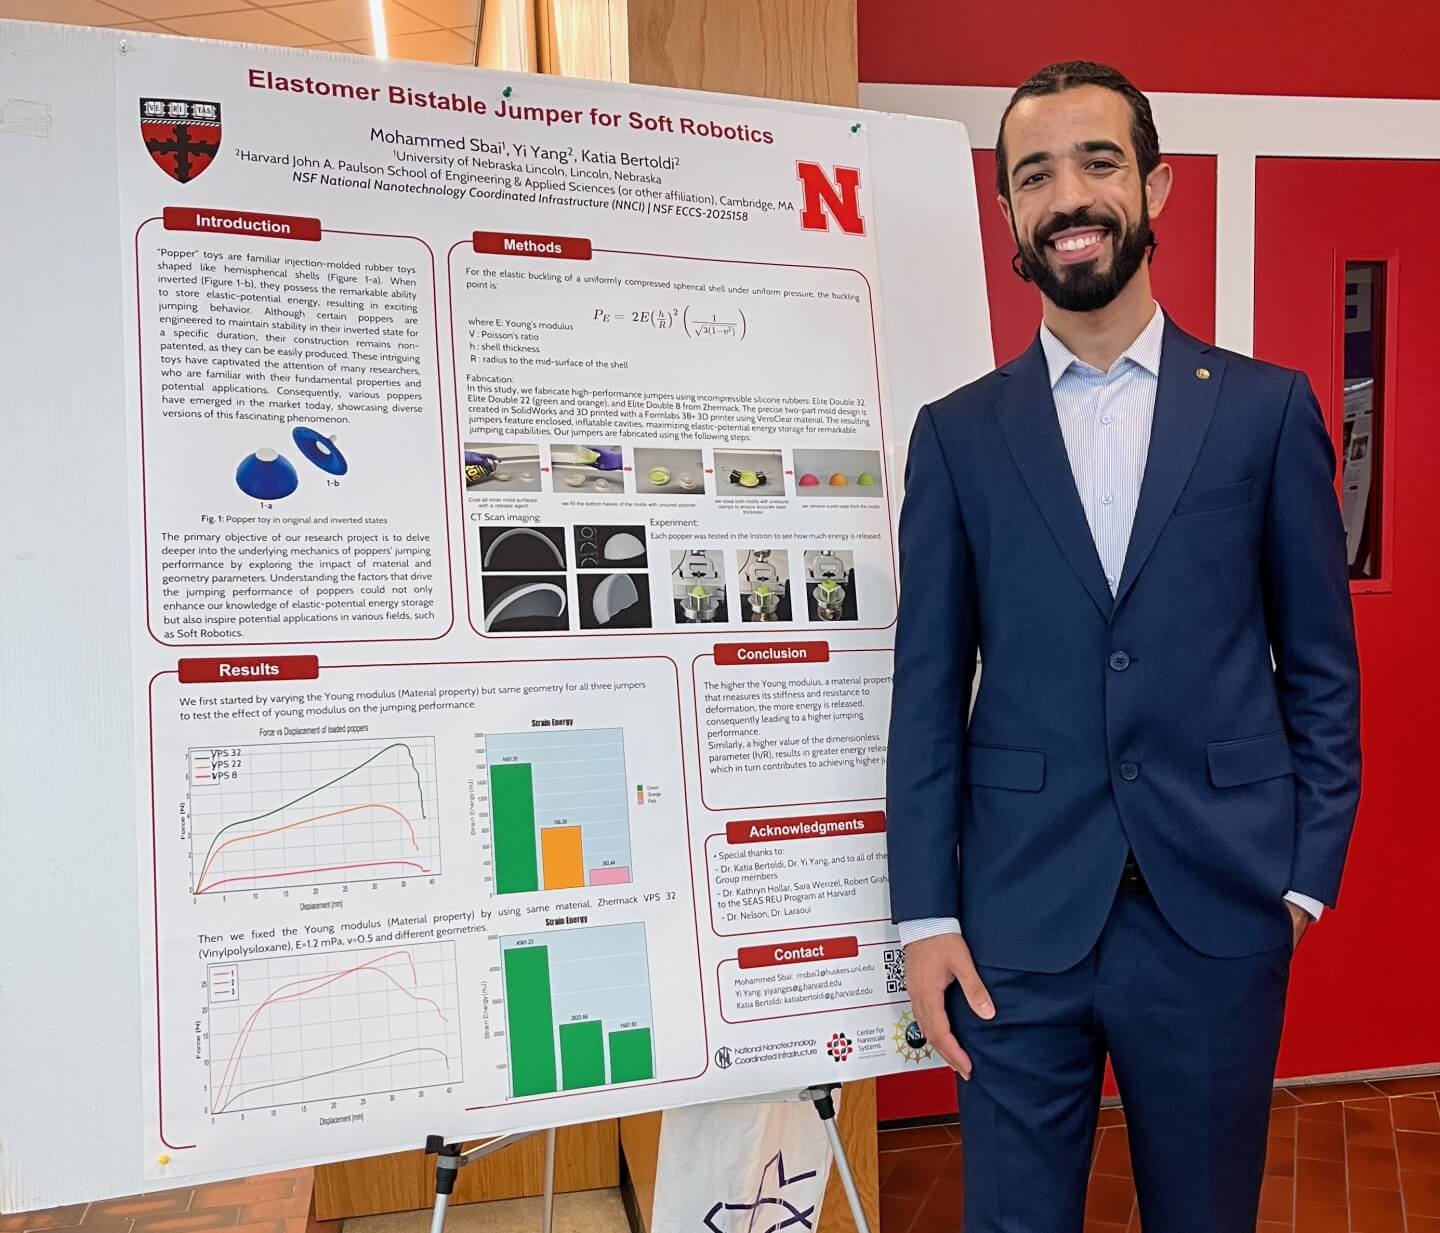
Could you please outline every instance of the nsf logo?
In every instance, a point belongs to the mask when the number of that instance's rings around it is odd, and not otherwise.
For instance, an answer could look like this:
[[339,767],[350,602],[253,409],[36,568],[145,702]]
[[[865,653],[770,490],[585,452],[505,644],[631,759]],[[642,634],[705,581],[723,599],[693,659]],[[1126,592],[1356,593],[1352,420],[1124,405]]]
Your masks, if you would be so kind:
[[895,1052],[905,1061],[919,1065],[929,1060],[933,1054],[933,1048],[926,1039],[923,1032],[911,1011],[906,1010],[896,1024],[892,1039],[895,1044]]
[[730,1047],[722,1046],[715,1051],[714,1058],[717,1066],[722,1069],[727,1069],[733,1064],[733,1056]]

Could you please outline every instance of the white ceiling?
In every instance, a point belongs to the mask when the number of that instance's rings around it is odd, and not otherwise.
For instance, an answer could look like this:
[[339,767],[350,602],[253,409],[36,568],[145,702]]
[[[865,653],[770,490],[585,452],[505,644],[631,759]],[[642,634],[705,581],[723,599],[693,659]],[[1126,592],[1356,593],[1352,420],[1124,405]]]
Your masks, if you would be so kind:
[[[174,34],[371,55],[372,51],[367,0],[0,0],[0,18],[14,18]],[[384,0],[391,58],[469,65],[474,63],[477,14],[482,0]]]

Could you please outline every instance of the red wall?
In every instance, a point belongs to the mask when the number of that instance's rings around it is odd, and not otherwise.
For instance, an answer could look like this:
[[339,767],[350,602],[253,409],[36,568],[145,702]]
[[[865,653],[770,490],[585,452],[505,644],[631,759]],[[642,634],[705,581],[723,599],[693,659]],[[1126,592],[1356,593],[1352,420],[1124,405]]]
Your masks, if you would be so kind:
[[1433,0],[1388,0],[1380,5],[1341,0],[1270,0],[1212,8],[1166,0],[1152,5],[1110,5],[1088,10],[1060,0],[1031,0],[1023,5],[955,0],[858,0],[859,75],[862,82],[1016,86],[1033,71],[1053,61],[1088,58],[1115,65],[1147,91],[1440,99],[1436,52],[1440,44],[1440,5]]
[[[861,81],[1013,87],[1046,62],[1089,57],[1116,65],[1146,91],[1440,98],[1433,52],[1440,44],[1440,4],[1433,0],[1392,0],[1382,9],[1324,0],[1279,0],[1207,16],[1202,28],[1168,29],[1142,9],[1114,10],[1086,23],[1069,4],[1038,0],[1024,7],[931,0],[859,0],[859,56]],[[1391,751],[1424,743],[1420,727],[1407,717],[1404,690],[1373,687],[1365,694],[1366,797],[1338,914],[1321,923],[1297,960],[1279,1073],[1288,1076],[1440,1061],[1440,1037],[1427,894],[1396,882],[1394,870],[1440,870],[1440,843],[1423,771],[1407,777],[1385,766]],[[1177,188],[1170,212],[1155,225],[1160,244],[1154,273],[1157,296],[1182,327],[1209,339],[1214,330],[1215,159],[1177,158]],[[992,151],[974,153],[996,359],[1007,360],[1031,341],[1039,318],[1038,296],[1008,268],[1014,244],[994,202]],[[932,1070],[881,1080],[878,1112],[882,1121],[950,1112],[955,1108],[953,1078]],[[1257,353],[1311,370],[1317,390],[1326,390],[1324,359],[1278,352],[1275,334],[1296,328],[1283,295],[1269,310],[1257,301]],[[1362,661],[1370,686],[1381,685],[1379,668],[1402,667],[1406,654],[1375,629],[1377,596],[1356,597]],[[1257,271],[1295,292],[1293,262],[1316,259],[1334,264],[1334,248],[1309,234],[1277,274],[1273,254],[1257,250]],[[1369,1013],[1341,1011],[1334,992],[1363,968],[1381,981],[1362,996]],[[1409,311],[1410,337],[1432,336],[1440,321],[1432,296]],[[1326,295],[1315,302],[1306,339],[1324,353],[1330,340],[1314,334],[1333,305]],[[1412,593],[1407,608],[1413,649],[1432,603]],[[1292,216],[1304,219],[1318,201],[1334,206],[1324,182]],[[1428,508],[1410,516],[1410,530],[1423,536],[1431,519]],[[1393,509],[1424,500],[1424,493],[1398,491]],[[1423,192],[1386,200],[1434,201],[1429,182]],[[1406,897],[1403,914],[1387,897],[1387,886]],[[993,145],[994,134],[974,133],[978,145]],[[1088,23],[1093,33],[1077,37],[1072,30]]]

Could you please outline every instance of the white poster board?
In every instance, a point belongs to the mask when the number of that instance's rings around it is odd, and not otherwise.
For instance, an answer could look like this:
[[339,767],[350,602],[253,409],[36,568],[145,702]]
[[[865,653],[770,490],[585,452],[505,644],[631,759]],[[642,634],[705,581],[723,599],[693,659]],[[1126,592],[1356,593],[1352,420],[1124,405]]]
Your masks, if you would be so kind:
[[986,370],[991,359],[973,180],[964,130],[949,123],[681,92],[8,22],[0,23],[0,240],[10,291],[0,304],[0,366],[6,384],[4,607],[3,894],[0,898],[0,1208],[14,1210],[415,1147],[431,1132],[462,1139],[885,1073],[927,1060],[909,1044],[884,869],[883,760],[896,590],[894,536],[905,440],[917,406]]

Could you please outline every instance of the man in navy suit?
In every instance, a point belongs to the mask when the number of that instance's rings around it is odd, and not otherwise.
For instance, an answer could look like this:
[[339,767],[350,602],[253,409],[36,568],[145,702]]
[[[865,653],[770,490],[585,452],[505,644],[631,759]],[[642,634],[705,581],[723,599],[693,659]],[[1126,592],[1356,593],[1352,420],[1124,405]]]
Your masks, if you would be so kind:
[[1017,240],[1016,270],[1041,291],[1045,321],[1033,346],[1010,364],[922,409],[911,439],[900,533],[901,590],[887,782],[892,911],[905,942],[909,993],[921,1030],[960,1076],[966,1233],[1080,1233],[1105,1060],[1110,1055],[1124,1103],[1142,1223],[1147,1233],[1253,1233],[1265,1158],[1269,1105],[1293,948],[1326,904],[1334,906],[1359,794],[1358,669],[1332,442],[1305,376],[1204,344],[1168,322],[1150,294],[1151,225],[1172,189],[1147,99],[1118,72],[1075,61],[1045,69],[1016,91],[1002,122],[996,157],[1000,204]]

